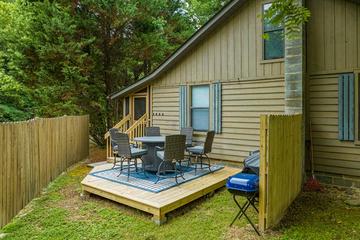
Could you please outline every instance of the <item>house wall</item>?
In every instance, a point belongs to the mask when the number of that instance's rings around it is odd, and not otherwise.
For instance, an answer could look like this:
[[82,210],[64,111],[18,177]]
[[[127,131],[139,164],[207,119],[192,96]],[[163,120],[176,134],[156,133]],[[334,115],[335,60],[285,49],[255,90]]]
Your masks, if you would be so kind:
[[315,169],[318,171],[353,176],[360,176],[360,146],[355,145],[354,142],[342,142],[338,140],[338,78],[341,73],[353,72],[355,68],[360,68],[360,5],[351,1],[339,0],[308,0],[307,5],[311,11],[312,16],[307,28],[307,75],[306,79],[307,97],[307,114],[310,118],[312,122],[312,131],[314,146]]
[[[163,134],[179,133],[179,85],[192,85],[210,83],[221,80],[222,84],[222,133],[215,136],[212,158],[234,161],[242,161],[244,157],[248,156],[249,152],[259,147],[259,116],[263,113],[284,113],[284,65],[283,60],[267,61],[262,61],[262,25],[261,18],[257,16],[262,13],[262,3],[265,1],[258,0],[254,1],[248,1],[236,13],[209,35],[202,43],[198,45],[171,69],[152,84],[152,119],[153,125],[160,126]],[[196,133],[197,139],[203,139],[204,133]]]

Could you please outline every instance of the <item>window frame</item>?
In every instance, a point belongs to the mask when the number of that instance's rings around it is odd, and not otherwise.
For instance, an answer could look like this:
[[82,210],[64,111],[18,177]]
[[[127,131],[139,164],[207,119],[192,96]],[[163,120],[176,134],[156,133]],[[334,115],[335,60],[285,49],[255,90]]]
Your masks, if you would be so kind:
[[[266,58],[266,41],[268,41],[269,40],[265,39],[262,37],[262,48],[263,52],[262,57],[262,62],[264,63],[268,62],[281,61],[284,59],[285,55],[285,40],[283,37],[283,52],[282,56],[274,58]],[[266,34],[268,33],[277,32],[281,31],[284,35],[285,31],[285,29],[283,25],[279,28],[271,30],[266,31],[265,28],[265,22],[263,18],[262,20],[262,36]],[[271,5],[272,3],[272,1],[268,1],[270,2],[263,2],[265,3],[261,4],[261,8],[262,16],[264,16],[265,8],[266,5]]]
[[[190,90],[190,94],[189,95],[190,99],[189,104],[189,113],[188,115],[190,119],[190,126],[195,130],[193,131],[201,132],[205,132],[209,131],[211,123],[210,122],[210,103],[211,97],[210,84],[195,84],[189,86]],[[199,87],[202,86],[207,86],[209,94],[208,103],[208,107],[193,107],[193,102],[192,100],[193,96],[193,92],[192,92],[194,87]],[[202,130],[196,129],[193,127],[193,109],[207,109],[208,111],[208,127],[206,130]]]

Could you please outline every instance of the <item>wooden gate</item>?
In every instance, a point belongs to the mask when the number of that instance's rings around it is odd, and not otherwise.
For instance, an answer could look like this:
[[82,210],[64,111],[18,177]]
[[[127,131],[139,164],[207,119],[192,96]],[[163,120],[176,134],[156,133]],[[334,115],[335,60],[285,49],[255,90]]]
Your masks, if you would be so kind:
[[301,191],[303,176],[303,151],[304,147],[303,134],[303,124],[302,115],[262,115],[260,120],[261,124],[260,129],[260,149],[261,153],[260,166],[259,220],[259,228],[263,231],[276,225],[285,214],[287,209]]

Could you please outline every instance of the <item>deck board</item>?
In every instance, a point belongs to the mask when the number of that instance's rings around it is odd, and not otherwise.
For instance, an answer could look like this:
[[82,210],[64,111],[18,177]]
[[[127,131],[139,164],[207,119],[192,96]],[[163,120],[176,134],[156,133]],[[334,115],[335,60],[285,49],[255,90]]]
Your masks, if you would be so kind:
[[[94,194],[143,211],[150,213],[154,215],[154,220],[158,223],[164,222],[166,218],[165,214],[189,203],[215,190],[224,186],[226,179],[230,176],[241,171],[242,169],[224,166],[224,168],[215,172],[195,179],[158,193],[154,193],[118,183],[110,181],[89,175],[86,176],[81,183],[83,188],[83,191]],[[104,164],[93,168],[91,172],[112,168],[112,164]]]

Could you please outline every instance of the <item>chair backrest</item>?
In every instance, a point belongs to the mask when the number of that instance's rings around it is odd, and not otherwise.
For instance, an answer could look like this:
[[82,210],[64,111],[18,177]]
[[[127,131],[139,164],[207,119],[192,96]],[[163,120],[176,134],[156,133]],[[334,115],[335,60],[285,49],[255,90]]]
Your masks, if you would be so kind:
[[115,128],[111,128],[110,130],[109,128],[109,132],[111,141],[110,140],[112,148],[113,148],[117,145],[116,144],[113,140],[116,135],[116,133],[120,132],[119,129]]
[[160,127],[146,127],[144,132],[145,136],[160,136]]
[[191,127],[184,127],[186,128],[182,128],[180,131],[180,134],[183,135],[187,136],[186,137],[186,145],[192,145],[193,139],[193,128]]
[[215,131],[208,131],[206,137],[206,139],[204,145],[204,153],[206,154],[211,152],[212,151],[212,147],[215,134]]
[[131,157],[131,153],[129,139],[128,135],[119,131],[115,131],[111,129],[110,128],[110,132],[111,140],[112,144],[115,144],[117,148],[118,156],[122,157],[129,158]]
[[176,161],[183,160],[184,158],[185,146],[186,136],[184,135],[169,135],[171,136],[166,136],[165,140],[164,153],[164,161]]

